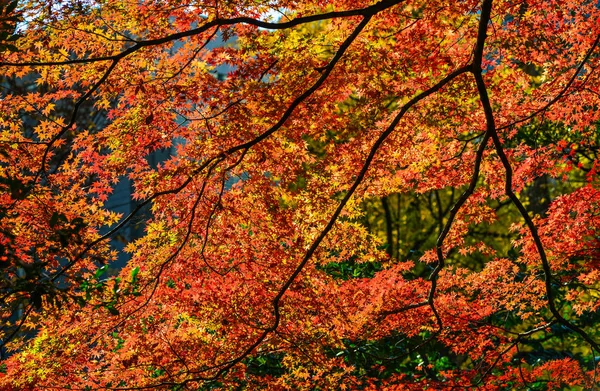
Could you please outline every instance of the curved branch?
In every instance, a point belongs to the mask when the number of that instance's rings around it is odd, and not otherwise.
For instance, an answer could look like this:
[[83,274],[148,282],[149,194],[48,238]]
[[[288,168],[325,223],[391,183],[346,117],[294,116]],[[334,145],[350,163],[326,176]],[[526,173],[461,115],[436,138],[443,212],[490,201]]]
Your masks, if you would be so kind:
[[[544,275],[546,296],[549,309],[557,321],[578,334],[598,352],[600,352],[600,345],[591,338],[584,330],[565,319],[560,313],[556,307],[554,293],[552,287],[552,273],[542,241],[535,225],[529,214],[513,190],[512,178],[513,172],[511,165],[504,150],[504,147],[498,135],[492,108],[485,83],[483,79],[481,67],[482,49],[481,52],[476,54],[475,59],[479,61],[479,66],[473,70],[481,102],[485,113],[487,130],[486,135],[492,139],[496,152],[500,159],[505,170],[505,193],[516,207],[523,218],[533,239],[540,258]],[[488,5],[491,10],[491,0],[485,0],[483,5]],[[600,41],[600,35],[594,46]],[[591,54],[591,50],[588,54],[587,59]],[[484,12],[484,8],[482,8],[482,16]]]
[[197,28],[177,33],[171,34],[161,38],[139,41],[134,45],[127,49],[115,55],[89,58],[85,58],[62,61],[32,62],[22,62],[18,63],[10,62],[0,62],[0,66],[16,67],[21,66],[49,66],[83,64],[87,64],[95,62],[117,61],[145,47],[156,46],[184,38],[198,35],[215,27],[229,26],[239,24],[246,24],[262,28],[274,30],[284,30],[304,24],[338,18],[345,18],[357,16],[370,17],[384,10],[402,2],[404,0],[382,0],[370,6],[359,9],[354,9],[343,11],[334,11],[321,14],[312,15],[295,18],[289,21],[279,23],[267,22],[252,18],[246,17],[240,17],[225,19],[216,18],[208,22]]

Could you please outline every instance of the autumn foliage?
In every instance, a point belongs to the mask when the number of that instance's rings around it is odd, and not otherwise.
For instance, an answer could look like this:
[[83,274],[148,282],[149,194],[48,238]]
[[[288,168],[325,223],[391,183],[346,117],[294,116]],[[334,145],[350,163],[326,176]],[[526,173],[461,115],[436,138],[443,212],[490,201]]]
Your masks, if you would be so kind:
[[[0,390],[50,389],[281,390],[391,389],[598,390],[600,346],[600,139],[600,7],[595,0],[509,0],[256,0],[216,1],[19,0],[0,4],[0,337],[1,341]],[[107,206],[116,185],[129,179],[136,207],[126,216]],[[144,234],[127,242],[123,251],[116,245],[123,230],[142,223]],[[156,165],[149,158],[160,151],[170,156]],[[112,262],[122,256],[130,258],[122,268]]]

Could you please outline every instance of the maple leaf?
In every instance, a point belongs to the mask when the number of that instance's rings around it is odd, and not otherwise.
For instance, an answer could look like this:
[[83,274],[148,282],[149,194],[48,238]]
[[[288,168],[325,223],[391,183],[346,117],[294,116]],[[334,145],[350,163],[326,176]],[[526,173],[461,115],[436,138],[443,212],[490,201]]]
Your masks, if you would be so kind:
[[586,376],[600,349],[598,279],[600,271],[599,110],[600,7],[594,2],[433,1],[350,1],[346,0],[186,2],[53,2],[35,0],[0,2],[0,304],[1,390],[78,388],[388,389],[525,388],[590,388]]

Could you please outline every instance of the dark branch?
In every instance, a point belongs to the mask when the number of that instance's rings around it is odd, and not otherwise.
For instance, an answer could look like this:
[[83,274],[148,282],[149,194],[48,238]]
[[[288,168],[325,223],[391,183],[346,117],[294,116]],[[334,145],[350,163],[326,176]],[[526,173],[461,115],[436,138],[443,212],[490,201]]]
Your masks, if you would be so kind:
[[76,59],[64,61],[32,62],[22,62],[18,63],[6,62],[0,62],[0,66],[8,66],[12,67],[25,66],[49,66],[83,64],[108,61],[117,61],[145,47],[156,46],[201,34],[213,28],[241,24],[246,24],[262,28],[274,30],[282,30],[291,28],[308,23],[338,18],[344,18],[360,16],[365,17],[370,17],[384,10],[402,2],[404,0],[383,0],[371,6],[359,9],[354,9],[343,11],[336,11],[319,14],[300,17],[294,19],[286,22],[277,23],[267,22],[247,17],[241,17],[226,19],[217,18],[208,22],[197,28],[177,33],[171,34],[161,38],[139,41],[134,45],[127,49],[115,55],[98,57]]
[[[487,130],[486,137],[491,137],[496,151],[505,169],[505,193],[516,207],[523,218],[533,239],[540,258],[544,275],[546,296],[549,309],[557,321],[578,334],[598,352],[600,352],[600,345],[591,338],[584,330],[568,321],[562,316],[556,307],[555,302],[554,293],[552,287],[552,272],[540,237],[536,227],[524,206],[516,195],[513,190],[512,178],[513,172],[512,167],[504,150],[503,144],[498,135],[492,108],[485,83],[482,75],[481,66],[473,69],[481,102],[485,113]],[[482,9],[482,18],[487,5],[491,10],[491,0],[485,0]],[[476,51],[475,60],[481,61],[483,51]],[[599,42],[597,38],[594,47]],[[587,59],[591,54],[591,50],[588,54]]]

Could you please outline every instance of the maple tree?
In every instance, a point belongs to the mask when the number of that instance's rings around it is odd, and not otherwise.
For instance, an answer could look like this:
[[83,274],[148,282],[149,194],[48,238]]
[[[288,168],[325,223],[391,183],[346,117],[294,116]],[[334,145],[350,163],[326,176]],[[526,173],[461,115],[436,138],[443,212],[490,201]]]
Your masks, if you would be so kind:
[[[201,1],[19,0],[0,5],[0,129],[0,307],[2,351],[1,389],[417,389],[597,389],[597,358],[600,354],[600,195],[598,168],[600,6],[594,1],[428,0],[306,0]],[[124,247],[131,260],[120,270],[109,269],[118,254],[111,240],[140,216],[146,219],[144,235]],[[128,215],[120,215],[105,205],[116,184],[130,179],[138,206]],[[158,165],[150,164],[149,155],[169,149],[173,153]],[[225,78],[216,77],[222,67],[229,69]]]

